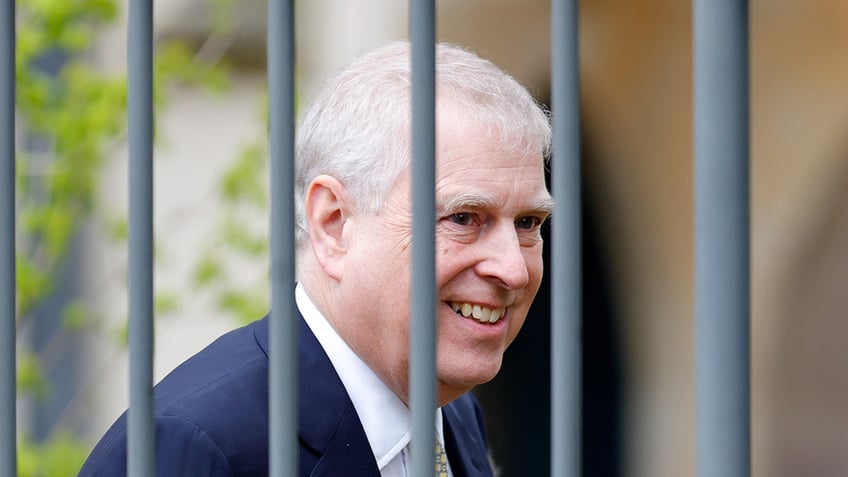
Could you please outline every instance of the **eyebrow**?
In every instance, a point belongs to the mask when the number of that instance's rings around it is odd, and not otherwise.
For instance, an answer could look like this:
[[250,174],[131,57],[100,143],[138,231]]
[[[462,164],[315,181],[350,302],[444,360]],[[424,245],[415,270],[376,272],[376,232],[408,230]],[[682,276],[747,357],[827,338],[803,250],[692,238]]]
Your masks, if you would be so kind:
[[[467,208],[497,208],[499,202],[492,196],[484,193],[474,192],[468,192],[453,196],[446,200],[436,209],[439,216],[449,215],[450,213]],[[544,196],[537,199],[527,210],[532,213],[541,213],[550,216],[554,210],[555,201],[549,193],[545,192]]]
[[550,194],[546,192],[544,197],[538,199],[534,205],[533,209],[544,213],[548,216],[552,215],[555,207],[555,200]]

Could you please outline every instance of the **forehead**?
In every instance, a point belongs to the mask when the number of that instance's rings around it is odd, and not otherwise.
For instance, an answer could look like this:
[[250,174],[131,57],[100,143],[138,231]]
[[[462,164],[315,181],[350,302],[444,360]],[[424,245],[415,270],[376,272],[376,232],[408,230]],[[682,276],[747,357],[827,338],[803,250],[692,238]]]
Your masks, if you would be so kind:
[[441,101],[438,113],[436,147],[437,172],[449,172],[451,168],[464,166],[472,168],[476,165],[486,168],[526,168],[539,172],[543,177],[544,163],[541,150],[530,144],[532,140],[529,133],[514,123],[508,126],[498,125],[496,121],[478,117],[473,114],[464,114],[460,108]]
[[[518,128],[504,133],[470,115],[463,115],[460,109],[445,101],[439,101],[438,106],[436,157],[436,199],[438,208],[443,208],[447,202],[464,202],[464,198],[476,197],[469,202],[479,201],[481,206],[486,205],[503,207],[506,201],[521,201],[521,207],[551,209],[552,199],[545,186],[544,161],[541,151],[527,153],[528,149],[523,142],[528,140]],[[411,200],[410,175],[411,163],[398,178],[394,194],[396,198]]]
[[439,206],[444,207],[453,202],[471,206],[504,208],[509,207],[547,211],[552,206],[552,200],[546,188],[544,174],[544,161],[541,154],[526,154],[510,146],[483,129],[463,121],[459,127],[446,130],[440,135],[437,147],[436,199]]

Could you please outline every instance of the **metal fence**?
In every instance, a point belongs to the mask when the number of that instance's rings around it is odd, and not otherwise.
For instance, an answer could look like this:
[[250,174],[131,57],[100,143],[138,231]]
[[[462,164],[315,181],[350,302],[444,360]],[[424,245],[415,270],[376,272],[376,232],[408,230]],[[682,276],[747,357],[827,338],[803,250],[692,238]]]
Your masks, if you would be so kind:
[[[697,351],[698,475],[733,477],[750,474],[749,278],[748,103],[748,3],[734,0],[695,0],[694,14]],[[554,137],[551,189],[559,205],[552,229],[552,382],[551,469],[554,476],[580,476],[580,183],[578,21],[577,0],[552,1],[552,106]],[[294,114],[294,19],[292,0],[270,0],[268,8],[268,71],[270,98],[272,293],[270,378],[271,475],[296,475],[297,425],[294,282],[293,150]],[[152,256],[153,120],[152,97],[152,0],[129,1],[129,46],[130,334],[129,474],[137,477],[153,475],[154,437],[152,394],[153,331]],[[414,210],[411,387],[414,434],[413,461],[415,476],[432,476],[435,339],[433,298],[435,294],[434,247],[434,72],[435,8],[433,0],[411,0],[411,35],[413,51],[413,205]],[[0,476],[16,475],[15,344],[15,3],[9,0],[0,3],[0,354]]]
[[0,354],[0,475],[13,476],[16,472],[16,361],[15,330],[16,304],[15,220],[15,56],[15,6],[13,1],[5,1],[0,6]]

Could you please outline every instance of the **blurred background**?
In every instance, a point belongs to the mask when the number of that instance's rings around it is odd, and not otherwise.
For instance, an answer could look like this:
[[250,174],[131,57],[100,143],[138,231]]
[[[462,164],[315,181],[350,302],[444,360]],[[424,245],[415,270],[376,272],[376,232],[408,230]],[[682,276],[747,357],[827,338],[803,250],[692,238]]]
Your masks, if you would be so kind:
[[[583,431],[585,476],[695,476],[691,18],[690,3],[667,0],[586,0],[580,3],[584,211]],[[19,294],[18,298],[20,475],[75,475],[90,448],[127,405],[126,292],[125,4],[117,0],[19,0],[18,5]],[[835,0],[751,1],[752,331],[753,476],[848,476],[848,364],[842,347],[848,336],[848,188],[848,4]],[[155,3],[157,61],[156,216],[156,380],[227,330],[264,315],[268,307],[267,192],[265,169],[265,2],[258,0],[168,0]],[[476,389],[488,417],[490,445],[504,476],[545,475],[549,472],[549,287],[544,284],[536,305],[497,379]],[[538,0],[438,1],[438,38],[468,47],[507,70],[545,104],[550,96],[549,2]],[[406,3],[395,0],[310,0],[297,3],[298,102],[305,105],[328,75],[360,52],[390,40],[407,38],[409,17]]]

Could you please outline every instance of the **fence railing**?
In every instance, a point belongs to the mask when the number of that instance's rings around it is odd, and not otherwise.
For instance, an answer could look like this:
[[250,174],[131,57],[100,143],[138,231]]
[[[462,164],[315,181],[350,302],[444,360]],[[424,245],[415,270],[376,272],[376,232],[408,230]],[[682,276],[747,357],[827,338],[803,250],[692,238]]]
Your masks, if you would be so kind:
[[556,212],[551,227],[552,250],[551,359],[551,473],[557,476],[580,476],[581,392],[581,258],[580,109],[580,94],[578,28],[578,0],[556,0],[552,3],[551,44],[552,58],[551,103],[553,138],[551,176],[552,194],[556,202]]
[[[698,475],[733,477],[750,474],[749,252],[748,81],[748,3],[734,0],[694,0],[696,244],[698,417]],[[552,389],[552,474],[560,477],[580,475],[580,184],[578,18],[577,0],[552,1],[552,104],[554,139],[552,169],[553,194],[559,204],[553,224]],[[270,469],[273,476],[297,475],[297,421],[294,282],[293,152],[294,148],[294,1],[270,0],[268,19],[268,71],[270,95],[272,294],[270,379]],[[152,256],[153,217],[152,0],[129,0],[129,95],[130,189],[129,240],[130,349],[129,474],[135,476],[152,476],[155,456],[152,395],[153,331]],[[435,341],[434,212],[434,72],[435,8],[433,0],[411,0],[411,32],[413,52],[413,207],[414,215],[411,356],[411,396],[414,432],[412,460],[416,476],[432,476]],[[15,335],[15,2],[7,0],[0,3],[0,475],[16,475]]]
[[696,0],[694,4],[694,104],[695,218],[697,421],[698,475],[741,477],[750,475],[750,330],[749,211],[749,19],[747,2],[734,0]]
[[435,447],[433,410],[436,406],[435,348],[436,344],[436,275],[434,259],[435,255],[435,135],[436,127],[435,104],[435,0],[411,0],[410,5],[410,23],[412,74],[412,175],[414,179],[412,189],[413,232],[412,243],[412,283],[410,338],[410,404],[412,412],[412,476],[427,477],[433,475],[433,458]]
[[286,0],[270,0],[268,7],[268,63],[269,99],[271,105],[269,130],[271,214],[270,218],[271,270],[271,312],[269,326],[269,436],[270,476],[297,475],[297,424],[298,420],[297,367],[297,331],[296,310],[293,285],[295,281],[294,241],[294,125],[295,97],[294,74],[295,65],[294,2]]
[[16,307],[15,206],[16,175],[15,160],[15,73],[16,69],[15,4],[12,0],[0,3],[0,475],[14,476],[16,472]]
[[155,454],[152,381],[153,375],[153,145],[153,0],[130,0],[128,30],[128,129],[129,151],[129,204],[128,231],[129,259],[128,278],[129,300],[129,376],[128,441],[127,445],[128,475],[133,476],[153,476],[155,468]]

